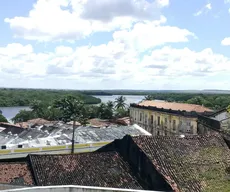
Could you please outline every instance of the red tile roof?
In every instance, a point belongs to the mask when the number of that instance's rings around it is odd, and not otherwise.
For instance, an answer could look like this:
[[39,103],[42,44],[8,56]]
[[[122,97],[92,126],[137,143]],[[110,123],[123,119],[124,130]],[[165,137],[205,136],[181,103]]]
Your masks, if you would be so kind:
[[27,121],[27,123],[35,124],[39,125],[48,124],[52,122],[41,118],[35,118],[37,119],[32,119]]
[[1,162],[3,163],[0,163],[0,183],[4,184],[8,184],[27,185],[33,185],[33,181],[30,170],[29,169],[27,163],[20,162],[8,163],[10,162],[5,163]]
[[199,105],[191,104],[181,103],[169,102],[153,101],[146,100],[139,103],[138,105],[142,106],[146,106],[146,107],[150,106],[152,107],[168,109],[175,110],[179,110],[183,111],[184,110],[188,112],[194,111],[200,113],[202,113],[206,111],[209,112],[213,111],[212,110],[203,106]]
[[122,158],[117,152],[95,152],[93,153],[76,154],[64,155],[30,155],[30,159],[33,167],[33,172],[37,181],[36,182],[37,185],[82,185],[89,186],[110,187],[119,188],[138,189],[142,189],[136,178],[132,173],[130,166]]
[[230,191],[230,181],[229,183],[230,171],[225,171],[230,169],[230,151],[223,139],[218,135],[212,135],[208,136],[194,136],[182,138],[177,137],[157,136],[159,137],[145,136],[134,137],[133,140],[148,157],[157,171],[161,174],[170,185],[174,191],[187,192],[192,192],[211,191],[215,192],[220,191]]
[[114,123],[113,123],[108,120],[103,120],[96,118],[92,119],[89,119],[89,122],[91,126],[100,127],[104,127],[112,125],[114,125]]

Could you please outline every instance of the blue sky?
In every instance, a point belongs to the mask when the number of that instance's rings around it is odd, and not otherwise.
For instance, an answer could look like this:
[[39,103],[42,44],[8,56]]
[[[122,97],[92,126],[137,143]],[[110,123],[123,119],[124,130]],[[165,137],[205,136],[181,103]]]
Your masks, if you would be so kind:
[[196,0],[192,1],[172,0],[62,0],[23,0],[19,1],[9,0],[0,2],[0,27],[1,31],[0,42],[0,87],[6,87],[88,89],[191,89],[230,89],[229,79],[230,71],[230,29],[228,25],[230,17],[230,1],[226,0]]

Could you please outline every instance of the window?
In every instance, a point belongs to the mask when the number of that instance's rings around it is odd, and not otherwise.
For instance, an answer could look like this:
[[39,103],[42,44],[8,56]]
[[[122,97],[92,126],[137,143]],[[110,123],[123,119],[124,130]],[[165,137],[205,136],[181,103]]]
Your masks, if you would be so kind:
[[136,112],[135,110],[135,115],[134,119],[136,120]]
[[145,124],[147,124],[147,114],[145,114]]
[[165,118],[165,124],[167,124],[168,120],[167,122],[167,118]]
[[159,115],[157,119],[158,119],[157,122],[158,127],[160,124],[160,118]]
[[151,119],[150,122],[152,126],[153,123],[153,115],[151,115]]
[[176,120],[173,120],[173,131],[177,130],[176,129]]
[[138,120],[142,121],[142,113],[140,113],[140,119]]
[[187,122],[187,126],[191,126],[191,122]]

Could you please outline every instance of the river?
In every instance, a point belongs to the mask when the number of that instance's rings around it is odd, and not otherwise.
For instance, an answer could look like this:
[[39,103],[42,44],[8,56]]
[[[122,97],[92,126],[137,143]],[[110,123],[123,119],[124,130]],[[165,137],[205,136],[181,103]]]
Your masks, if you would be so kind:
[[[0,111],[1,110],[3,115],[10,121],[20,110],[25,110],[23,109],[27,110],[30,108],[28,107],[23,107],[17,106],[19,107],[0,107]],[[126,103],[128,104],[132,103],[136,103],[140,101],[144,98],[144,96],[138,95],[127,95],[123,96],[126,98]],[[105,103],[108,101],[115,101],[116,98],[120,96],[121,95],[115,95],[111,96],[93,96],[99,98],[100,98],[102,102],[106,102]]]

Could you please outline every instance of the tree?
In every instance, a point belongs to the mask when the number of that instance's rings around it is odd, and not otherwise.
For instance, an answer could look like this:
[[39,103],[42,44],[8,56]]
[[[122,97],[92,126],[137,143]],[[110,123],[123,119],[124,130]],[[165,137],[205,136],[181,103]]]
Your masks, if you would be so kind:
[[0,122],[4,122],[8,123],[8,121],[1,113],[0,115]]
[[49,106],[46,108],[42,109],[43,113],[41,117],[47,120],[53,121],[57,121],[61,120],[62,116],[62,111],[61,113],[60,109],[54,108],[53,106]]
[[230,104],[227,108],[228,113],[230,113]]
[[118,109],[125,109],[127,105],[126,102],[125,104],[126,98],[124,96],[120,96],[116,98],[115,101],[115,108]]
[[11,119],[14,123],[25,122],[31,119],[36,118],[37,118],[31,111],[25,110],[20,110],[18,114],[17,113],[15,117]]
[[126,117],[129,116],[129,107],[128,109],[124,108],[126,109],[119,108],[117,109],[116,109],[115,113],[115,117],[118,118]]
[[108,101],[107,103],[107,107],[111,109],[115,108],[114,107],[114,103],[112,101]]
[[56,101],[55,101],[53,106],[61,111],[63,116],[62,119],[64,122],[73,121],[73,125],[72,144],[72,151],[70,152],[74,153],[74,145],[76,122],[77,121],[85,123],[86,119],[86,115],[85,104],[81,99],[73,96],[68,96]]
[[153,100],[153,97],[150,95],[146,95],[144,98],[144,100]]
[[44,108],[43,103],[39,100],[33,100],[30,105],[30,109],[31,108],[33,113],[37,115],[36,116],[41,118],[42,117],[43,117],[44,112]]

